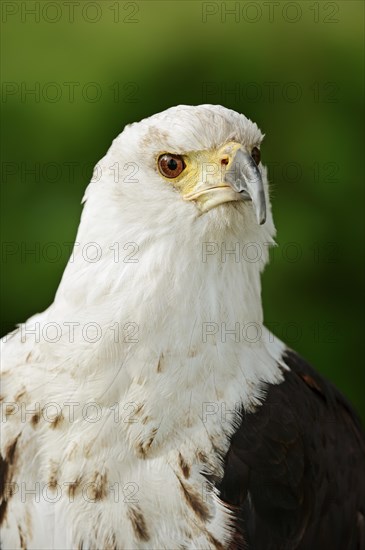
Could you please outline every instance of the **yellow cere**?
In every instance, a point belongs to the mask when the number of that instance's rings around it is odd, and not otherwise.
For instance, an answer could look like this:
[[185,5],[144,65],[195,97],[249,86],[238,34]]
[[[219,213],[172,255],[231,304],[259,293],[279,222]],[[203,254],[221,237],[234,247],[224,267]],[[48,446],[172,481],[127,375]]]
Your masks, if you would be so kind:
[[[242,145],[232,141],[218,148],[206,150],[194,151],[182,155],[186,166],[180,175],[175,178],[164,178],[167,182],[179,191],[183,197],[201,188],[206,188],[224,185],[224,176],[225,172],[229,167],[236,152]],[[157,160],[161,154],[168,154],[172,152],[164,151],[159,154]]]

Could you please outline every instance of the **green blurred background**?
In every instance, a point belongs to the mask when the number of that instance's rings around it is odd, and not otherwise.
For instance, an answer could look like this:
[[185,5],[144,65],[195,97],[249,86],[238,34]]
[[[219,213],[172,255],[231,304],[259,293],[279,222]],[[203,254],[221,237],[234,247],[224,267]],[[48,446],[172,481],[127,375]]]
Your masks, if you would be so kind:
[[263,296],[267,325],[345,392],[365,419],[364,395],[363,338],[363,221],[363,63],[364,5],[362,1],[242,2],[155,1],[107,2],[2,2],[2,199],[1,204],[2,242],[2,334],[50,304],[65,266],[79,221],[81,197],[96,163],[125,125],[176,104],[219,103],[241,112],[256,121],[267,136],[262,147],[262,161],[269,166],[274,213],[278,231],[278,246],[263,277]]

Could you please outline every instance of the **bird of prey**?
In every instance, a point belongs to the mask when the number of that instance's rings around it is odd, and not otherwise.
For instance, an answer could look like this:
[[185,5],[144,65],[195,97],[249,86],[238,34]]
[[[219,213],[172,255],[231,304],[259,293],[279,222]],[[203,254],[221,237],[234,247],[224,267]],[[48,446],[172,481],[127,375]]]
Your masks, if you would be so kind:
[[365,545],[364,438],[360,424],[348,401],[304,360],[275,337],[263,324],[260,277],[275,237],[265,166],[260,161],[262,134],[256,124],[243,115],[218,105],[177,106],[126,127],[99,163],[84,198],[85,203],[75,245],[51,307],[35,315],[2,340],[1,502],[1,549],[109,550],[134,549],[358,550]]

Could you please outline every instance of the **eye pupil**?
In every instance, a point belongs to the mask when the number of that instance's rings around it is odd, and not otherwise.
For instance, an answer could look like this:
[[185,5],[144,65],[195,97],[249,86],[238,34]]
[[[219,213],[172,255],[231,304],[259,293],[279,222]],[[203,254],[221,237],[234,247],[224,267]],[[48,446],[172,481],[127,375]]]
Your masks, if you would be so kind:
[[178,165],[175,159],[170,159],[167,163],[168,168],[173,171],[174,169],[175,171]]

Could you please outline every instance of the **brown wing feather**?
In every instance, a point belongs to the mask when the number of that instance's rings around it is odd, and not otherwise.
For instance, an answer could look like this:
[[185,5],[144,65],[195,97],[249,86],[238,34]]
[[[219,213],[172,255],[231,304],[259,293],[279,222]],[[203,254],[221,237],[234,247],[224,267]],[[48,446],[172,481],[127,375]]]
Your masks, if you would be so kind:
[[238,506],[236,529],[246,542],[231,547],[259,550],[322,550],[326,548],[333,550],[364,550],[365,461],[365,440],[359,421],[346,399],[294,352],[287,350],[283,358],[290,370],[284,373],[285,381],[278,385],[268,386],[264,404],[254,413],[244,414],[239,428],[232,439],[230,448],[225,459],[225,475],[219,487],[222,500],[231,506]]

